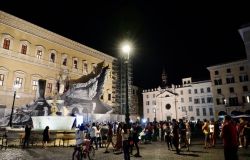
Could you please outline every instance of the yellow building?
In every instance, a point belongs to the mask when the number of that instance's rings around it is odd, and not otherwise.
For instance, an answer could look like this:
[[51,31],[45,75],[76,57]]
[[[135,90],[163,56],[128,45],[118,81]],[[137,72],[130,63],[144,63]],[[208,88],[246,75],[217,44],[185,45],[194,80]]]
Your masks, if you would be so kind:
[[118,59],[111,56],[57,34],[18,18],[4,12],[0,11],[0,106],[5,106],[10,109],[13,101],[14,85],[16,82],[21,87],[17,89],[17,98],[15,102],[15,106],[19,106],[31,103],[36,97],[38,79],[42,79],[46,80],[46,87],[45,96],[52,96],[55,89],[57,80],[67,78],[72,79],[76,79],[88,74],[95,70],[96,65],[104,60],[104,66],[109,65],[110,70],[104,84],[102,100],[105,103],[111,106],[115,106],[115,97],[112,93],[112,89],[115,88],[115,82],[112,78],[113,68],[112,63]]

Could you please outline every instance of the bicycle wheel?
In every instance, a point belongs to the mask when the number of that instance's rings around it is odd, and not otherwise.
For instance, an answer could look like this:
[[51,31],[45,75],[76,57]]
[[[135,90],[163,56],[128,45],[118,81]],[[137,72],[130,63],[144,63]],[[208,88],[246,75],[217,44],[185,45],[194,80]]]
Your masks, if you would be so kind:
[[95,150],[93,146],[90,146],[88,154],[88,159],[90,160],[94,160],[95,158]]

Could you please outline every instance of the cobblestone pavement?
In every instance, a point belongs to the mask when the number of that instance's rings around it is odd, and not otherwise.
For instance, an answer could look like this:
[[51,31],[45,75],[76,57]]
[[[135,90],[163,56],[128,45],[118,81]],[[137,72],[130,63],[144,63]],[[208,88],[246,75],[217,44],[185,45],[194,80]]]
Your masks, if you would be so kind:
[[[173,160],[171,159],[179,160],[177,159],[186,160],[224,160],[223,153],[223,149],[222,144],[218,144],[215,148],[207,149],[203,149],[202,141],[196,141],[191,145],[189,153],[183,149],[180,155],[175,154],[175,151],[171,151],[167,150],[166,144],[163,142],[152,142],[152,144],[140,144],[140,150],[142,157],[138,158],[131,156],[131,160],[141,159],[142,160]],[[9,148],[0,150],[0,159],[3,160],[53,160],[70,160],[73,151],[73,147],[51,147],[44,149],[40,147],[36,147],[27,149],[15,148]],[[103,148],[99,148],[96,152],[96,160],[123,160],[123,154],[114,154],[110,148],[111,153],[102,153],[106,150]],[[240,160],[250,160],[250,149],[244,149],[240,148],[239,151],[239,156]],[[135,148],[134,151],[135,154]]]

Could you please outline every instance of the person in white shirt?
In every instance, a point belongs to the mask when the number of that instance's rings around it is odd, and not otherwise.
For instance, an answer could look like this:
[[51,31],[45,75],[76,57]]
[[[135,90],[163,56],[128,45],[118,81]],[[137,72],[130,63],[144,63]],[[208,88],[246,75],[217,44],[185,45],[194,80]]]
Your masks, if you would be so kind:
[[214,133],[215,135],[214,128],[215,128],[214,123],[213,121],[210,121],[209,127],[209,131],[210,145],[214,147],[215,143],[215,138],[214,140],[215,136]]
[[95,147],[96,151],[98,149],[97,138],[97,133],[98,131],[96,126],[95,123],[92,123],[92,127],[90,131],[91,145],[94,141],[96,148]]
[[123,150],[124,156],[124,160],[130,160],[130,159],[129,146],[130,148],[129,139],[128,141],[129,137],[130,129],[129,129],[127,124],[124,124],[121,132],[122,134]]

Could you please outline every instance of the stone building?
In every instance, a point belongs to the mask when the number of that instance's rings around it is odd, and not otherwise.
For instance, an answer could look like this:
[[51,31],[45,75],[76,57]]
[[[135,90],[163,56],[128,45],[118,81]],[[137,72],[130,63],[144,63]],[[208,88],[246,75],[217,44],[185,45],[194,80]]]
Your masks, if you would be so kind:
[[115,93],[117,72],[114,72],[113,63],[118,59],[74,41],[52,32],[33,24],[4,12],[0,11],[0,106],[5,106],[8,110],[11,108],[13,100],[13,88],[14,84],[18,84],[19,88],[17,90],[17,98],[15,102],[15,106],[20,106],[31,103],[35,98],[36,100],[38,80],[42,79],[46,80],[46,86],[45,97],[49,96],[53,96],[57,81],[64,81],[68,79],[76,79],[82,76],[95,72],[97,64],[104,61],[104,66],[109,66],[109,71],[103,87],[103,94],[100,99],[106,104],[113,107],[117,107],[117,99],[113,94]]
[[160,87],[153,89],[143,90],[143,108],[144,118],[148,121],[161,121],[170,120],[174,118],[177,119],[181,119],[193,121],[199,120],[203,120],[205,119],[210,120],[214,118],[214,114],[213,99],[211,89],[211,81],[204,81],[192,82],[192,80],[189,76],[189,78],[182,78],[182,85],[173,85],[170,87],[166,87],[162,88]]

